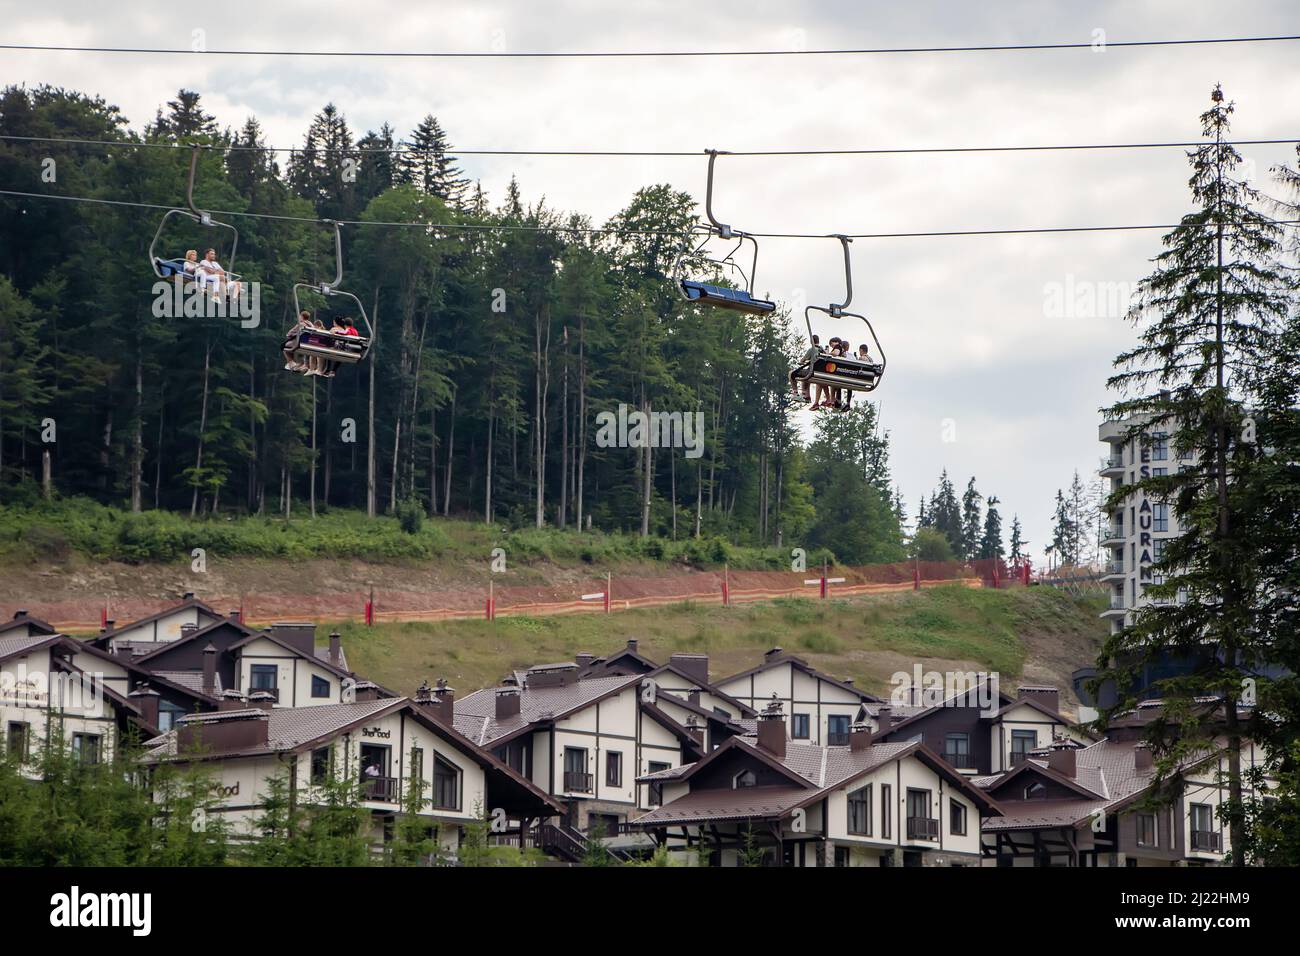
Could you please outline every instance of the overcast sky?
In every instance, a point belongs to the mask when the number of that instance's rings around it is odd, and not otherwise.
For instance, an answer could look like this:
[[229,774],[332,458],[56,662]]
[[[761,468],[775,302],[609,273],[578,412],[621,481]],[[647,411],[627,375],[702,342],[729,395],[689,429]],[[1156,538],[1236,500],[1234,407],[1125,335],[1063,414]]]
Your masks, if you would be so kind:
[[[207,109],[232,128],[256,114],[272,145],[297,145],[315,112],[332,100],[358,134],[388,121],[403,135],[433,112],[460,148],[668,150],[893,147],[1190,140],[1216,81],[1237,104],[1233,135],[1250,139],[1300,136],[1300,43],[1162,48],[787,58],[495,60],[146,56],[0,52],[0,83],[54,84],[103,95],[140,128],[179,87],[198,90]],[[855,305],[872,317],[890,363],[878,397],[893,441],[892,466],[911,513],[945,466],[958,484],[975,474],[981,491],[1000,496],[1006,523],[1018,512],[1037,562],[1048,539],[1053,496],[1076,469],[1090,476],[1103,452],[1096,432],[1110,361],[1132,337],[1114,300],[1087,315],[1054,307],[1061,299],[1124,288],[1148,273],[1159,232],[1007,237],[871,239],[854,243]],[[203,29],[208,49],[260,49],[513,51],[874,47],[1093,41],[1097,29],[1110,41],[1300,33],[1300,10],[1293,0],[1229,4],[1182,0],[1056,4],[939,2],[567,2],[307,2],[187,4],[65,2],[55,6],[0,0],[0,43],[190,47],[193,29]],[[755,232],[875,232],[1173,222],[1188,209],[1187,166],[1181,150],[884,157],[720,159],[715,207],[722,220]],[[642,185],[665,181],[703,198],[705,163],[702,158],[467,158],[462,163],[496,202],[514,173],[528,198],[605,221]],[[782,301],[825,304],[842,294],[841,262],[835,242],[769,240],[763,244],[757,286]],[[1245,147],[1263,181],[1271,164],[1294,160],[1293,148]]]

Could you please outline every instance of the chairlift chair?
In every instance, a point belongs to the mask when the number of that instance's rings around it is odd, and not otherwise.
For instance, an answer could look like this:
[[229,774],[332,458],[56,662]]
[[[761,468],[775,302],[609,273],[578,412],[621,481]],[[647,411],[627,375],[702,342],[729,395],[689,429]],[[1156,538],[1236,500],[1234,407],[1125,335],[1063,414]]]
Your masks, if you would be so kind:
[[299,328],[285,341],[284,350],[300,358],[311,355],[339,364],[355,364],[364,360],[369,352],[373,332],[363,305],[356,295],[338,288],[343,279],[343,265],[340,227],[338,221],[328,221],[335,229],[336,275],[332,282],[294,284],[293,293],[295,323],[304,310],[301,295],[309,292],[323,296],[327,303],[333,298],[345,300],[355,308],[359,326],[364,328],[364,336],[351,336],[313,328]]
[[[687,301],[752,314],[767,314],[775,311],[775,303],[755,297],[753,293],[758,247],[754,236],[717,220],[712,211],[712,198],[715,162],[720,150],[707,150],[709,157],[705,209],[710,225],[699,224],[690,231],[674,263],[673,278],[679,291]],[[690,278],[685,273],[691,263],[710,265],[737,274],[744,285],[731,287]],[[706,254],[708,243],[715,238],[727,241],[736,240],[736,244],[723,258],[712,258]],[[752,253],[748,273],[735,258],[747,241],[751,245]]]
[[158,254],[158,247],[170,219],[174,217],[188,219],[204,227],[216,229],[229,230],[232,235],[229,255],[226,261],[225,284],[227,291],[243,279],[233,269],[239,238],[237,228],[230,224],[216,220],[207,212],[199,209],[194,205],[193,194],[200,152],[205,147],[197,144],[192,147],[186,193],[187,208],[173,208],[164,213],[157,230],[150,244],[148,255],[151,268],[156,276],[161,279],[180,277],[196,281],[195,275],[185,271],[185,258],[166,258]]
[[[846,283],[846,297],[843,303],[832,303],[827,307],[809,306],[804,310],[810,348],[814,338],[811,319],[812,312],[822,313],[832,318],[857,318],[865,325],[875,351],[869,350],[869,359],[864,361],[855,355],[835,356],[822,352],[791,371],[791,380],[808,388],[818,384],[851,392],[869,392],[878,387],[885,371],[886,359],[870,321],[863,315],[847,311],[853,296],[851,265],[849,244],[852,240],[844,235],[833,235],[841,243],[844,255]],[[826,406],[829,410],[844,411],[848,408],[847,404],[840,407]]]

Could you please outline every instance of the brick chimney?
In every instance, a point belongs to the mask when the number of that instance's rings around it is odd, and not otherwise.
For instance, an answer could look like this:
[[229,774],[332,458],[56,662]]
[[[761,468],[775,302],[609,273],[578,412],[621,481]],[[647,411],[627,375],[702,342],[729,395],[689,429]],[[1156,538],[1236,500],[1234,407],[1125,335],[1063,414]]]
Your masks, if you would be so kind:
[[580,669],[585,670],[590,667],[594,659],[594,655],[587,652],[583,652],[575,655],[575,661]]
[[273,709],[276,701],[274,693],[264,691],[255,691],[249,695],[248,699],[250,707],[258,709],[267,710]]
[[628,639],[626,643],[626,650],[637,654],[638,643],[638,639]]
[[1146,743],[1138,743],[1134,749],[1134,767],[1137,772],[1151,771],[1154,766],[1153,756],[1150,749]]
[[202,693],[210,697],[215,696],[216,690],[216,660],[217,650],[213,644],[209,643],[203,650],[202,679]]
[[495,693],[495,718],[499,721],[518,715],[520,711],[521,693],[517,687],[499,687]]
[[873,735],[868,724],[863,723],[855,723],[850,726],[849,741],[849,747],[851,752],[861,751],[869,748],[873,742]]
[[187,591],[183,593],[182,598],[183,601],[189,601],[194,599],[195,593],[191,591]]
[[342,668],[341,635],[336,631],[329,635],[329,661],[334,667]]
[[230,610],[227,619],[243,625],[242,614],[239,608]]
[[180,637],[183,639],[188,637],[195,633],[198,629],[198,625],[195,623],[182,623],[180,627]]
[[692,714],[688,716],[685,728],[688,734],[702,747],[705,745],[705,729],[703,725],[699,724],[694,714]]
[[222,692],[219,699],[218,709],[222,711],[235,710],[242,710],[248,708],[248,701],[246,696],[238,690],[229,689]]
[[413,699],[415,703],[423,708],[436,719],[451,726],[454,716],[454,701],[455,693],[444,678],[440,678],[437,682],[435,687],[430,688],[426,680],[416,692]]
[[671,664],[700,684],[707,684],[709,680],[709,656],[702,654],[680,653],[673,653],[669,659]]
[[150,687],[147,682],[141,682],[127,697],[140,708],[142,720],[151,728],[158,728],[159,710],[159,694]]
[[892,708],[888,706],[882,706],[878,708],[877,717],[877,728],[875,736],[878,738],[888,733],[892,728]]
[[786,723],[781,702],[774,697],[759,716],[757,727],[757,740],[759,747],[781,759],[786,755]]
[[690,687],[687,692],[687,702],[695,706],[701,706],[700,702],[701,694],[701,688],[697,687]]
[[1050,746],[1048,757],[1048,768],[1070,778],[1076,777],[1076,757],[1075,748],[1067,738],[1057,737]]
[[1059,688],[1046,686],[1020,686],[1017,690],[1017,697],[1021,700],[1031,700],[1053,712],[1059,712]]

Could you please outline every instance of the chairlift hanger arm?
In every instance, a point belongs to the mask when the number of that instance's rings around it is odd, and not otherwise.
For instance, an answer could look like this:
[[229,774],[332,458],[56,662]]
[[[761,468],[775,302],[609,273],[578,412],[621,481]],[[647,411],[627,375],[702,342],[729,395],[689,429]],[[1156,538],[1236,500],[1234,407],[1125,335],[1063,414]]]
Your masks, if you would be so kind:
[[851,304],[853,296],[851,261],[849,245],[853,239],[843,234],[834,234],[830,237],[839,239],[843,250],[846,286],[846,294],[844,302],[839,304],[831,303],[829,314],[836,317],[842,314]]

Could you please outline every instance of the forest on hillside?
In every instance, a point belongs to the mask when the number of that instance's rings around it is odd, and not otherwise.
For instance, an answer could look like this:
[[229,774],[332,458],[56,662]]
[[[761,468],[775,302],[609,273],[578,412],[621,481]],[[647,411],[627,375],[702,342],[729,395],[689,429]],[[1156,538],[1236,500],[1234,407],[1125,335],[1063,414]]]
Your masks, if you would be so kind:
[[[666,185],[645,186],[606,224],[529,200],[515,180],[496,203],[462,173],[446,132],[432,115],[404,138],[387,125],[358,137],[335,106],[325,105],[283,164],[252,116],[232,130],[206,111],[198,93],[182,90],[138,131],[104,99],[72,90],[8,86],[0,96],[0,177],[14,191],[154,204],[158,208],[0,197],[0,333],[9,346],[0,358],[0,488],[11,502],[80,497],[139,513],[160,509],[191,515],[315,515],[331,508],[468,516],[516,527],[588,528],[676,538],[716,536],[744,545],[823,547],[849,563],[903,558],[906,508],[889,470],[889,435],[878,426],[876,406],[860,399],[849,413],[821,417],[807,440],[797,430],[786,373],[805,346],[785,310],[758,317],[686,303],[667,279],[680,242],[699,221],[696,199]],[[165,208],[184,205],[192,149],[148,147],[202,144],[193,200],[239,228],[235,272],[259,287],[261,321],[252,329],[232,318],[157,318],[149,248]],[[369,359],[328,379],[286,372],[280,346],[294,318],[292,286],[334,278],[334,236],[318,219],[343,220],[344,289],[358,294],[376,331]],[[597,415],[620,407],[703,414],[703,454],[687,456],[684,449],[600,447],[592,438]],[[961,515],[936,522],[948,544],[930,541],[927,558],[993,556],[1005,553],[993,498],[986,529],[971,481]],[[163,257],[210,245],[229,255],[228,235],[177,219],[165,230]],[[346,222],[429,223],[428,229],[356,226]],[[243,211],[279,218],[234,217]],[[54,143],[38,137],[97,142]]]

